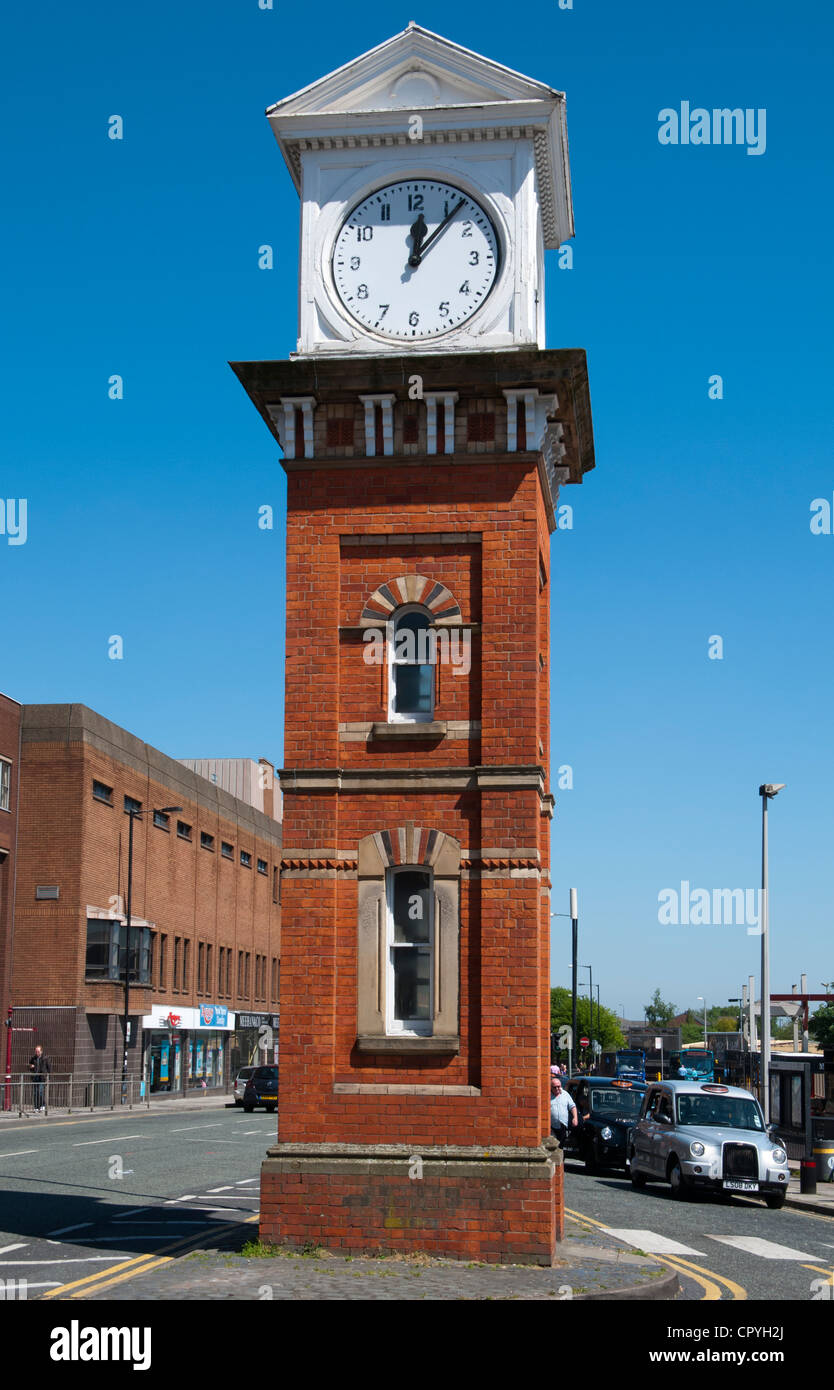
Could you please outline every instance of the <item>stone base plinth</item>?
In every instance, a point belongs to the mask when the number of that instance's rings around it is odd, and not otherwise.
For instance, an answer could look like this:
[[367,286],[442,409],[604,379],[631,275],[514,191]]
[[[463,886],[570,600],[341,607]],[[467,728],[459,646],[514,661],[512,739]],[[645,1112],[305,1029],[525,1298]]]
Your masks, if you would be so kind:
[[493,1262],[551,1265],[564,1228],[562,1150],[548,1139],[541,1148],[426,1148],[411,1152],[401,1146],[322,1145],[279,1143],[269,1150],[261,1171],[261,1240],[298,1250],[311,1244],[346,1253],[416,1253]]

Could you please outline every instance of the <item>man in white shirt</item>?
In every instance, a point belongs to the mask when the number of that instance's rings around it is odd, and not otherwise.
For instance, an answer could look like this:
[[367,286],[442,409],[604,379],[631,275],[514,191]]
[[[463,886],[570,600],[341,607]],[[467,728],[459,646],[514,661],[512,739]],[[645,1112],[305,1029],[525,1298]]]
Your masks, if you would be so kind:
[[567,1091],[563,1091],[561,1077],[557,1069],[551,1067],[551,1134],[555,1136],[564,1148],[567,1135],[568,1127],[576,1127],[578,1123],[577,1109],[574,1100]]

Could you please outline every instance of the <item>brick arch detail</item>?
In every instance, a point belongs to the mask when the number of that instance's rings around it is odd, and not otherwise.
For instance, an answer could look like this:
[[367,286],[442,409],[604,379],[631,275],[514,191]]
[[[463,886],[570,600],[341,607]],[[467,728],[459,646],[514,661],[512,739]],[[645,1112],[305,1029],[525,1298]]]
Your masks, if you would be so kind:
[[418,603],[429,610],[437,626],[456,626],[462,623],[461,609],[450,590],[438,582],[418,574],[410,574],[394,578],[379,586],[367,600],[362,612],[361,622],[378,624],[388,621],[394,611],[405,604]]
[[360,877],[382,877],[386,869],[402,865],[424,866],[433,869],[436,876],[453,876],[460,872],[461,846],[458,840],[442,831],[409,823],[403,826],[373,832],[360,840],[358,848],[358,869]]

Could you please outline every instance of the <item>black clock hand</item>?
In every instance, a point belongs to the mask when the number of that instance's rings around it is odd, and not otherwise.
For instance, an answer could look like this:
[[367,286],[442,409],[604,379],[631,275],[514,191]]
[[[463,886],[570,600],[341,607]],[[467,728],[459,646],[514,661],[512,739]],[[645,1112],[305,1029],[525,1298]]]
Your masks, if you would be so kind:
[[415,267],[420,264],[421,256],[421,247],[428,230],[423,214],[420,213],[417,220],[413,223],[410,229],[410,234],[412,238],[412,251],[408,261],[409,265]]
[[423,257],[428,249],[436,240],[448,224],[465,205],[466,199],[462,198],[458,204],[448,213],[435,230],[416,250],[414,254],[409,258],[409,264],[413,266],[419,266]]

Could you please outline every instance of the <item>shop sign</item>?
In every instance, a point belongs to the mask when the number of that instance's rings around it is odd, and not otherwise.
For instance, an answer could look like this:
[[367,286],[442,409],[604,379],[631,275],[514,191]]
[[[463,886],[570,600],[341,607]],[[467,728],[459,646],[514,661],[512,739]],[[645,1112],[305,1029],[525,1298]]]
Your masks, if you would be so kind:
[[236,1018],[236,1025],[238,1029],[259,1029],[263,1026],[269,1026],[277,1030],[279,1026],[279,1016],[276,1014],[260,1013],[238,1012]]
[[228,1028],[228,1011],[227,1006],[207,1005],[199,1004],[200,1026],[206,1027]]

